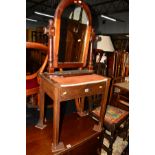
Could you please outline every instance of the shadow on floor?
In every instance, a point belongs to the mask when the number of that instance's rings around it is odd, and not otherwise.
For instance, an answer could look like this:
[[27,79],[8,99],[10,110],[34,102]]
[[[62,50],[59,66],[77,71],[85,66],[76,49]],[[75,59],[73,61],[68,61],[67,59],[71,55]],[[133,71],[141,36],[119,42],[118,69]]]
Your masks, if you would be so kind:
[[[39,119],[39,109],[37,107],[33,108],[34,107],[28,107],[27,105],[26,110],[26,127],[36,125]],[[61,115],[62,119],[65,114],[69,114],[76,111],[75,105],[74,101],[68,101],[64,103],[61,103]],[[53,115],[53,108],[50,107],[50,109],[46,104],[45,109],[45,116],[47,120],[51,120]]]

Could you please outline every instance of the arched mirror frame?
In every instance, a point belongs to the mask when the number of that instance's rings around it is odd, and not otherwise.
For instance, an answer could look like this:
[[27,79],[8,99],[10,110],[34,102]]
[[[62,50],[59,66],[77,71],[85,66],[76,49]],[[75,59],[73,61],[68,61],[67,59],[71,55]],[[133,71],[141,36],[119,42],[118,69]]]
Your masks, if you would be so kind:
[[[91,13],[87,5],[81,0],[62,0],[59,4],[55,12],[54,18],[53,29],[54,27],[53,44],[53,54],[50,55],[52,56],[53,55],[53,60],[52,67],[55,68],[82,68],[86,66],[88,52],[90,40],[92,29],[92,22]],[[71,4],[75,4],[83,8],[86,14],[88,20],[87,23],[86,32],[84,42],[84,49],[82,59],[82,61],[78,63],[70,62],[69,64],[68,62],[66,63],[59,64],[58,59],[59,46],[60,34],[61,18],[62,14],[65,9],[66,8],[70,5],[73,5]],[[52,59],[52,58],[49,58],[50,62]]]

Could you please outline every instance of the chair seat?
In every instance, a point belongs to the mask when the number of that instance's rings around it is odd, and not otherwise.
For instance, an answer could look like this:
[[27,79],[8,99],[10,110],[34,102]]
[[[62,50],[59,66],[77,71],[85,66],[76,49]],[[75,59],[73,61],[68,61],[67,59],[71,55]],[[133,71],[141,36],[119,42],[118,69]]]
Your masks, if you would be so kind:
[[[109,105],[108,104],[106,111],[105,117],[104,120],[104,124],[110,126],[108,125],[113,125],[118,124],[125,120],[129,113],[126,111],[116,107]],[[100,108],[102,107],[97,107],[94,111],[93,109],[93,113],[95,113],[99,118],[100,112]]]
[[35,79],[27,80],[26,81],[26,90],[31,89],[38,87],[39,87],[38,81],[37,78],[33,78]]

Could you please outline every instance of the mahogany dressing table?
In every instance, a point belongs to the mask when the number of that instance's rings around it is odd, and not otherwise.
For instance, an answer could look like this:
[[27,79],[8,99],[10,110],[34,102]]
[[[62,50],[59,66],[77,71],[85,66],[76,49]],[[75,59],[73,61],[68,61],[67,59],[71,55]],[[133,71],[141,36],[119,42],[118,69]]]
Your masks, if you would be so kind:
[[53,99],[53,112],[54,110],[53,117],[53,142],[52,151],[57,151],[63,149],[63,143],[59,142],[59,133],[60,111],[61,102],[73,99],[75,99],[75,101],[79,103],[79,115],[84,117],[85,113],[83,112],[84,100],[85,96],[90,96],[96,94],[102,94],[102,98],[101,105],[101,112],[100,123],[94,127],[95,130],[101,132],[102,128],[104,115],[106,106],[106,101],[109,85],[110,79],[94,74],[88,75],[84,75],[67,77],[51,75],[46,75],[45,73],[40,75],[41,79],[40,84],[41,89],[40,92],[41,101],[40,110],[40,119],[39,126],[43,126],[44,112],[44,102],[45,94],[46,92],[49,96],[49,97]]
[[[61,102],[73,99],[75,99],[75,102],[78,114],[82,117],[86,115],[84,111],[84,98],[93,95],[98,94],[102,95],[101,101],[101,105],[100,118],[99,123],[94,126],[94,131],[101,132],[103,128],[103,123],[106,107],[108,91],[109,90],[110,78],[104,77],[93,73],[92,58],[92,41],[93,37],[91,13],[87,5],[81,0],[62,0],[55,11],[54,20],[50,20],[48,28],[45,28],[45,33],[47,33],[49,38],[48,46],[49,50],[48,55],[48,72],[40,74],[40,119],[36,127],[43,129],[46,125],[44,125],[44,112],[45,92],[53,101],[53,133],[52,152],[56,152],[66,148],[63,143],[59,141],[59,137],[60,110]],[[73,13],[70,9],[76,10],[76,8],[80,8],[80,16],[78,21],[73,19]],[[70,20],[66,19],[66,17],[62,18],[69,12],[72,16]],[[82,16],[83,11],[87,20],[86,22],[82,22],[81,18]],[[64,19],[66,28],[64,28],[64,25],[62,26]]]

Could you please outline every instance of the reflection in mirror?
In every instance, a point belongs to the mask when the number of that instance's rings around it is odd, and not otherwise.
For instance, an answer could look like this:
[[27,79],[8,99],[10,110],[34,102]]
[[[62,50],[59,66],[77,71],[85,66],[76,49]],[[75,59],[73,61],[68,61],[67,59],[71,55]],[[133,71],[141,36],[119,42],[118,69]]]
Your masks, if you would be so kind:
[[71,5],[65,9],[62,14],[61,20],[60,35],[59,47],[58,58],[59,63],[66,62],[81,62],[82,60],[83,55],[84,51],[84,44],[86,31],[87,23],[87,17],[85,11],[80,7],[76,5]]

